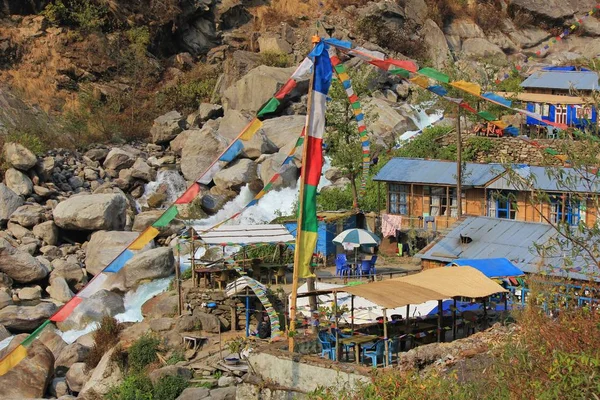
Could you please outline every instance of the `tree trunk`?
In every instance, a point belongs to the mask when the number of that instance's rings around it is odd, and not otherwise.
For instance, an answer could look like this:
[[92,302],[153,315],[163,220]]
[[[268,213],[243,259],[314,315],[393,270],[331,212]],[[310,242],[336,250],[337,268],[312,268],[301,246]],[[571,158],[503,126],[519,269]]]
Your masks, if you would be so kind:
[[356,184],[356,178],[353,174],[350,178],[352,192],[353,200],[353,208],[357,210],[358,210],[358,194]]
[[[316,295],[313,295],[309,296],[309,306],[311,314],[309,321],[312,321],[313,313],[317,311],[318,311],[317,306],[317,300]],[[307,288],[309,292],[314,291],[315,289],[315,278],[311,277],[307,278]],[[310,326],[311,333],[316,334],[318,330],[318,327],[311,323],[311,328]]]

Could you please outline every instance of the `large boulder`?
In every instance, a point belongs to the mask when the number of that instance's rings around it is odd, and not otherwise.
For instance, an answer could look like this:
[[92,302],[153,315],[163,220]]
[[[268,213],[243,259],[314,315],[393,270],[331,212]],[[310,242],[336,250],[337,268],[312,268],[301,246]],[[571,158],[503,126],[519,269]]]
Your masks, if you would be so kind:
[[75,342],[66,346],[62,351],[55,361],[54,366],[55,372],[57,376],[64,376],[66,372],[72,365],[76,363],[85,361],[86,358],[91,349],[90,348],[79,343]]
[[71,391],[76,393],[80,392],[84,385],[88,379],[88,373],[85,362],[79,362],[74,364],[73,364],[66,374],[66,380],[67,384]]
[[[85,263],[86,270],[89,274],[96,275],[102,271],[114,259],[132,242],[139,236],[138,232],[101,231],[100,231],[93,233],[87,247]],[[145,247],[151,248],[153,242]]]
[[125,227],[127,210],[128,205],[126,197],[120,194],[93,194],[91,195],[80,195],[72,197],[58,204],[53,211],[54,221],[56,225],[64,229],[75,230],[121,230]]
[[198,118],[199,122],[203,122],[223,116],[223,109],[221,105],[214,104],[208,103],[201,103],[198,109]]
[[278,36],[272,35],[267,35],[265,36],[261,36],[258,40],[259,49],[261,53],[276,53],[280,54],[283,53],[288,54],[292,52],[292,48],[290,44],[286,41]]
[[37,281],[46,277],[49,273],[48,269],[29,253],[23,252],[18,250],[5,240],[0,237],[0,272],[3,272],[15,281],[21,283],[27,283]]
[[135,287],[140,283],[144,281],[167,277],[174,273],[174,258],[172,249],[168,247],[161,247],[142,252],[135,255],[127,262],[122,270],[118,272],[115,281],[123,284],[123,289],[129,289]]
[[417,129],[413,121],[403,115],[386,101],[378,98],[370,98],[363,101],[364,110],[370,119],[369,128],[378,143],[390,145],[395,143],[396,137],[408,130]]
[[105,315],[114,316],[125,311],[123,299],[121,295],[105,290],[100,290],[88,298],[84,299],[73,311],[66,320],[57,324],[59,329],[63,331],[74,329],[82,329],[91,322],[99,322]]
[[404,11],[406,18],[420,25],[424,24],[425,21],[428,15],[428,8],[425,0],[409,0],[405,2],[405,6]]
[[173,317],[177,310],[178,298],[173,292],[165,292],[154,297],[145,302],[140,309],[145,319],[151,319],[149,320],[165,317]]
[[6,224],[9,218],[15,210],[23,204],[23,199],[16,193],[11,189],[4,184],[5,183],[0,183],[0,226]]
[[217,187],[224,189],[239,190],[241,187],[258,179],[257,170],[257,165],[254,161],[247,159],[241,159],[229,164],[231,166],[218,172],[214,177],[214,181]]
[[502,50],[498,45],[492,43],[485,39],[481,38],[471,38],[464,41],[462,45],[462,54],[466,57],[473,60],[479,60],[488,57],[492,57],[498,60],[506,60],[506,56]]
[[136,157],[133,153],[119,148],[112,148],[108,154],[103,164],[103,167],[108,170],[119,171],[122,169],[129,168],[134,164]]
[[0,309],[2,309],[9,305],[13,305],[13,299],[11,294],[3,288],[1,289],[0,290]]
[[69,286],[67,282],[63,277],[60,276],[50,280],[51,281],[50,285],[46,287],[46,291],[50,296],[53,299],[61,303],[67,303],[74,295]]
[[[235,140],[244,127],[252,120],[237,110],[228,110],[220,121],[218,132],[219,135],[231,141]],[[249,141],[243,141],[244,148],[242,154],[249,158],[256,159],[262,154],[271,154],[277,152],[278,148],[262,131],[258,131]]]
[[80,396],[91,390],[100,395],[106,395],[111,388],[118,385],[121,381],[123,377],[122,371],[113,359],[113,355],[116,350],[117,349],[113,348],[103,355],[98,364],[94,369],[91,375],[80,391]]
[[190,387],[186,388],[176,400],[192,400],[213,399],[210,396],[210,389],[203,387]]
[[31,332],[41,325],[46,320],[52,316],[57,311],[57,306],[52,303],[43,302],[33,306],[24,306],[10,305],[0,310],[0,324],[4,325],[9,330],[17,332]]
[[278,153],[277,154],[271,155],[265,158],[263,162],[259,165],[260,173],[260,177],[264,185],[267,185],[271,179],[275,174],[279,173],[279,177],[272,183],[272,189],[277,190],[289,187],[293,187],[296,185],[300,172],[298,167],[293,163],[282,164],[286,158],[286,154]]
[[197,319],[200,322],[202,330],[211,333],[218,333],[220,328],[222,325],[221,321],[218,316],[200,311],[200,309],[196,309],[193,313],[193,317]]
[[[42,398],[50,381],[53,374],[54,357],[51,351],[43,344],[38,340],[34,340],[27,349],[27,356],[5,374],[0,377],[0,398],[5,399],[15,399]],[[5,357],[9,353],[25,339],[26,335],[19,335],[14,338],[8,347],[0,351],[0,359]]]
[[172,140],[169,144],[171,151],[175,152],[176,154],[181,155],[182,151],[183,147],[184,148],[189,137],[196,129],[195,128],[190,130],[186,130],[179,134],[176,138]]
[[168,376],[179,376],[189,381],[192,377],[192,371],[188,368],[183,367],[174,365],[169,365],[152,371],[149,375],[150,380],[155,384],[162,378]]
[[[294,68],[279,68],[262,65],[255,68],[250,71],[234,84],[227,89],[224,94],[224,102],[227,109],[233,109],[253,112],[257,112],[263,104],[267,102],[288,80],[295,70]],[[292,94],[292,98],[295,92],[301,93],[301,90],[306,88],[306,85],[299,85]]]
[[152,142],[156,144],[165,144],[172,140],[181,132],[185,129],[185,119],[178,111],[171,111],[155,119],[150,131],[152,138]]
[[67,344],[59,334],[58,334],[56,329],[44,329],[40,335],[38,336],[38,340],[46,346],[53,354],[55,359],[59,357],[63,350],[67,345]]
[[190,130],[188,139],[182,150],[182,155],[180,163],[182,172],[185,178],[189,181],[193,181],[199,178],[201,174],[205,172],[214,160],[215,156],[221,153],[227,146],[227,141],[216,133],[216,131],[209,127],[204,127],[201,129],[196,129]]
[[301,134],[306,122],[306,116],[295,115],[293,116],[285,116],[269,119],[263,122],[261,129],[262,133],[282,151],[288,153],[296,143]]
[[36,165],[37,161],[35,154],[25,147],[17,143],[9,142],[4,145],[4,158],[10,166],[19,170],[26,171],[32,168]]
[[[588,11],[588,9],[593,7],[594,2],[590,2],[588,8],[583,1],[566,0],[568,1],[548,0],[513,0],[510,4],[511,9],[523,10],[540,19],[544,20],[548,20],[556,22],[562,22],[562,20],[572,17],[576,11]],[[579,9],[583,7],[586,7],[585,9]]]
[[137,158],[131,169],[131,176],[134,178],[140,179],[144,181],[148,182],[152,181],[156,179],[156,171],[147,164],[142,158]]
[[18,170],[13,168],[8,168],[5,173],[5,183],[7,187],[17,194],[22,196],[26,196],[30,195],[33,191],[33,184],[31,180],[27,175],[22,172]]
[[58,238],[59,236],[57,227],[53,221],[47,221],[37,225],[33,227],[33,233],[36,237],[40,239],[47,245],[52,245],[54,246],[58,244]]
[[21,206],[14,211],[11,215],[9,220],[18,224],[26,228],[31,228],[43,221],[45,217],[45,208],[37,204],[27,204]]
[[[148,211],[142,212],[136,215],[133,224],[132,231],[138,232],[142,231],[155,222],[164,212],[160,210],[152,210]],[[186,226],[181,220],[177,219],[173,219],[168,226],[161,228],[158,237],[167,237],[171,235],[180,231]]]
[[430,19],[427,19],[424,23],[419,35],[423,38],[426,51],[429,58],[435,68],[442,69],[448,64],[450,55],[449,47],[444,34],[438,25]]
[[53,284],[53,281],[58,278],[63,278],[74,291],[80,291],[87,282],[87,275],[85,272],[76,256],[71,255],[65,259],[56,259],[51,262],[52,267],[52,271],[50,275],[50,283]]

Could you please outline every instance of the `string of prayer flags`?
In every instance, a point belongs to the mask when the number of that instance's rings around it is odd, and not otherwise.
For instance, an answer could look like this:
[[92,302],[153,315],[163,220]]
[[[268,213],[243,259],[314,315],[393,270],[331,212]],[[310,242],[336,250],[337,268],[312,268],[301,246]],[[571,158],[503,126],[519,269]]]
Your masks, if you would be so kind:
[[421,75],[426,76],[440,82],[446,83],[450,83],[450,79],[447,75],[440,72],[432,68],[426,67],[424,68],[418,69],[417,74]]
[[[115,273],[120,271],[125,265],[134,255],[134,253],[128,249],[126,249],[116,257],[104,270],[104,272],[110,272]],[[143,248],[149,241],[147,242],[137,250]],[[130,247],[131,249],[131,244]]]
[[462,81],[456,81],[450,82],[450,85],[463,91],[478,97],[482,96],[481,95],[481,88],[478,84],[461,80]]
[[359,135],[360,136],[362,152],[362,174],[360,190],[361,195],[365,195],[370,165],[370,143],[368,137],[368,133],[364,118],[360,118],[363,114],[362,106],[358,98],[353,89],[350,77],[347,72],[345,65],[341,62],[337,56],[333,55],[330,58],[333,69],[344,88],[354,113],[357,122]]
[[141,250],[152,240],[159,234],[159,230],[152,226],[150,226],[144,230],[136,240],[128,246],[128,250]]
[[151,225],[156,228],[160,228],[168,226],[171,222],[171,221],[177,217],[178,211],[177,207],[174,205],[170,207]]
[[193,201],[197,196],[200,192],[201,188],[200,184],[194,182],[175,202],[174,204],[187,204]]
[[493,102],[498,103],[506,107],[511,107],[513,103],[509,100],[501,96],[491,92],[487,92],[481,95],[483,97]]

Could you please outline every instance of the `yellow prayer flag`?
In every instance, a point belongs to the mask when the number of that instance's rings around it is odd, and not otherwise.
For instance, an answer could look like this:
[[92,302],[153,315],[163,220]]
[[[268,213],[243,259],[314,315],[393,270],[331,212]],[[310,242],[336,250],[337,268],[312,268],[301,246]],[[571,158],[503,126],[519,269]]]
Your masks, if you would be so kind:
[[338,76],[341,82],[350,80],[350,78],[348,74],[344,72],[342,74],[341,72]]
[[303,231],[297,233],[300,235],[299,244],[298,248],[295,250],[300,252],[299,256],[298,273],[298,277],[303,278],[314,277],[315,275],[311,273],[310,269],[313,253],[315,249],[317,241],[318,236],[317,232],[312,232],[303,230]]
[[429,86],[429,81],[427,77],[423,76],[416,76],[408,80],[412,81],[411,82],[423,88],[428,88]]
[[353,109],[353,112],[355,116],[362,114],[362,110],[360,109]]
[[27,351],[25,347],[21,345],[19,345],[3,359],[0,362],[0,376],[4,375],[18,364],[22,360],[27,356]]
[[560,159],[563,163],[567,161],[568,159],[569,158],[565,155],[559,154],[555,156],[556,158]]
[[497,121],[492,121],[493,124],[501,129],[505,129],[509,126],[506,123],[500,120],[495,120]]
[[466,92],[472,94],[476,96],[481,96],[481,87],[477,84],[469,82],[464,81],[460,80],[462,81],[451,82],[450,85]]
[[262,198],[266,193],[266,192],[264,189],[260,191],[254,198],[254,200],[258,200]]
[[255,118],[246,126],[240,136],[240,140],[247,141],[251,139],[261,127],[262,123],[259,119]]
[[159,234],[159,230],[151,226],[144,230],[141,234],[128,248],[130,250],[140,250],[144,247],[153,239]]

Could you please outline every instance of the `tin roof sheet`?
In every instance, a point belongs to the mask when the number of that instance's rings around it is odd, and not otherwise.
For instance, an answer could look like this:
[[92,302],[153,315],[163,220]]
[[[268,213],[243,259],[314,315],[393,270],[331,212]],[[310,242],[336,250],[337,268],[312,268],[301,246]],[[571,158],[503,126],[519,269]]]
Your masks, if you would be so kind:
[[595,72],[587,71],[544,71],[543,70],[531,74],[526,80],[521,83],[521,87],[526,88],[536,88],[557,89],[568,90],[572,88],[579,90],[597,90],[599,87],[598,76]]

